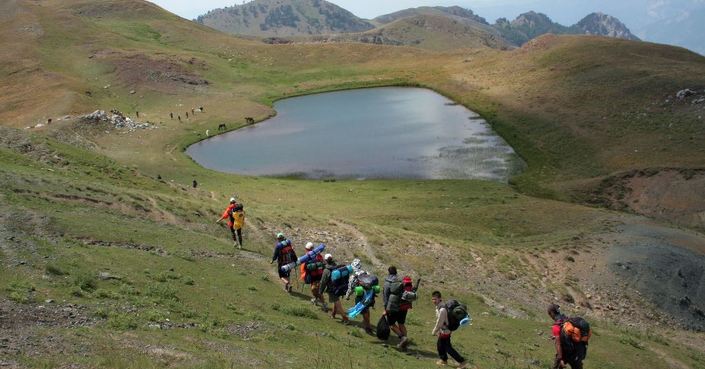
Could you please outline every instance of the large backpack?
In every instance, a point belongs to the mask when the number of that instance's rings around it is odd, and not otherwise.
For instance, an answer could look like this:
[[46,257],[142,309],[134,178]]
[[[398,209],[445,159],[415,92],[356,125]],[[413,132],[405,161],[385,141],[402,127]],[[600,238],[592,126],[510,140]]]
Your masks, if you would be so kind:
[[[331,272],[331,276],[328,282],[328,292],[336,296],[344,296],[348,289],[349,275],[348,266],[340,266],[330,267]],[[336,274],[338,278],[333,279],[333,275],[337,270]]]
[[374,275],[365,272],[365,273],[362,274],[358,276],[358,285],[363,287],[366,291],[374,287],[379,285],[379,279]]
[[297,259],[296,255],[290,240],[285,240],[276,245],[280,248],[279,255],[279,265],[287,265],[291,263],[296,263]]
[[591,336],[591,331],[589,323],[584,319],[580,317],[570,317],[565,320],[562,325],[561,333],[571,340],[572,342],[577,343],[581,342],[587,344]]
[[461,321],[469,316],[468,314],[467,305],[463,304],[456,300],[449,300],[445,303],[445,307],[447,311],[448,321],[448,330],[454,331],[458,329]]

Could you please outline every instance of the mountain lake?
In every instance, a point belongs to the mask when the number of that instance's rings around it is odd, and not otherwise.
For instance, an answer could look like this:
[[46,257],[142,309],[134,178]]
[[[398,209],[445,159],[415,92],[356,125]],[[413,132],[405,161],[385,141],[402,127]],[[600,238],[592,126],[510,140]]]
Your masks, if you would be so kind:
[[524,168],[524,163],[504,140],[492,131],[488,123],[477,114],[428,89],[397,87],[381,87],[324,93],[284,99],[273,104],[278,115],[268,120],[198,142],[187,149],[187,154],[202,166],[218,171],[257,176],[298,177],[312,179],[338,178],[343,179],[403,178],[422,179],[483,179],[504,182]]

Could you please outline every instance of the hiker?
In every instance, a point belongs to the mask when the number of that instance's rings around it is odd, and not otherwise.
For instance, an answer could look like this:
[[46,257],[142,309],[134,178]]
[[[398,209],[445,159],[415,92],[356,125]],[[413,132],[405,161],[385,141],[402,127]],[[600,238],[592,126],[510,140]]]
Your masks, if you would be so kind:
[[226,208],[221,217],[216,223],[219,223],[226,219],[228,219],[227,225],[231,232],[234,247],[242,248],[242,236],[241,229],[244,224],[244,209],[242,205],[237,203],[235,197],[231,197],[228,207]]
[[397,347],[401,350],[406,350],[409,343],[405,323],[408,311],[412,308],[412,300],[416,297],[411,278],[407,276],[400,280],[397,274],[397,270],[395,266],[390,266],[388,269],[389,275],[385,279],[383,291],[383,298],[387,322],[393,332],[398,336],[400,341]]
[[181,122],[181,120],[182,120],[180,115],[178,115],[178,121]]
[[194,189],[198,187],[198,182],[194,179],[192,182],[192,188],[194,188]]
[[569,318],[562,314],[559,305],[551,304],[547,310],[548,315],[553,319],[552,334],[551,338],[554,340],[556,352],[553,369],[559,369],[566,368],[568,364],[573,369],[582,369],[584,360],[587,354],[587,346],[591,333],[588,323],[581,318]]
[[347,291],[349,275],[340,277],[334,280],[333,277],[333,271],[344,268],[346,266],[338,266],[334,260],[332,254],[325,254],[324,259],[326,266],[322,274],[319,291],[319,295],[323,296],[324,291],[328,293],[328,300],[333,306],[331,314],[331,318],[335,319],[337,314],[340,313],[342,317],[342,321],[345,325],[349,323],[349,319],[342,306],[340,299]]
[[[363,317],[363,326],[366,333],[371,335],[374,334],[371,326],[369,309],[374,306],[376,293],[373,289],[375,286],[379,289],[377,277],[373,276],[362,269],[361,261],[355,258],[351,264],[353,271],[353,273],[349,281],[348,288],[345,297],[347,301],[353,292],[356,294],[355,301],[356,306],[361,303],[365,303],[360,312]],[[370,297],[365,301],[367,293]]]
[[173,113],[174,112],[170,112],[170,119],[173,119],[174,118]]
[[136,111],[136,117],[139,118],[139,111]]
[[449,328],[448,310],[443,302],[441,293],[438,291],[433,291],[431,302],[436,306],[436,312],[437,320],[432,332],[433,335],[438,337],[437,344],[437,349],[440,360],[437,361],[437,365],[442,366],[448,366],[448,354],[459,364],[458,368],[467,368],[467,361],[452,347],[451,340],[451,331]]
[[279,277],[284,284],[284,290],[289,293],[291,293],[293,288],[292,288],[290,280],[290,270],[282,271],[282,266],[297,262],[297,257],[292,244],[291,241],[286,238],[283,233],[279,232],[276,236],[278,242],[275,246],[271,263],[277,260],[277,268]]
[[[305,284],[309,284],[311,289],[312,297],[311,302],[316,305],[320,304],[323,310],[327,312],[328,308],[324,298],[320,291],[321,280],[326,266],[323,256],[319,252],[314,259],[301,265],[301,280],[303,280]],[[314,250],[314,245],[312,242],[308,242],[305,246],[306,253]]]

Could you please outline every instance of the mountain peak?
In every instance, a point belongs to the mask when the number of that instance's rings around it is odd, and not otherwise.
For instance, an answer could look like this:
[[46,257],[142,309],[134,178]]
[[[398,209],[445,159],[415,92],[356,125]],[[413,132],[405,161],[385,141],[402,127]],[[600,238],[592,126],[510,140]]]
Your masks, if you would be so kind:
[[588,15],[575,25],[582,33],[593,35],[599,35],[625,39],[632,40],[640,40],[636,36],[632,34],[625,24],[618,19],[609,15],[600,12],[596,12]]
[[231,34],[265,36],[318,35],[322,34],[346,32],[361,32],[374,28],[370,23],[357,17],[350,12],[336,5],[324,0],[254,0],[245,4],[213,10],[204,15],[199,16],[195,21],[199,23]]

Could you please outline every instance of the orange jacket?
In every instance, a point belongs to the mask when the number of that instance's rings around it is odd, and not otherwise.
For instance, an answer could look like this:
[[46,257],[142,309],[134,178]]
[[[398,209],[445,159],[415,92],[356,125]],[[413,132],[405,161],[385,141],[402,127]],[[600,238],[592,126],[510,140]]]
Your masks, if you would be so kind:
[[235,208],[237,205],[237,203],[232,203],[234,204],[229,204],[229,205],[225,210],[220,220],[228,219],[228,227],[233,227],[234,223],[234,217],[233,213]]

